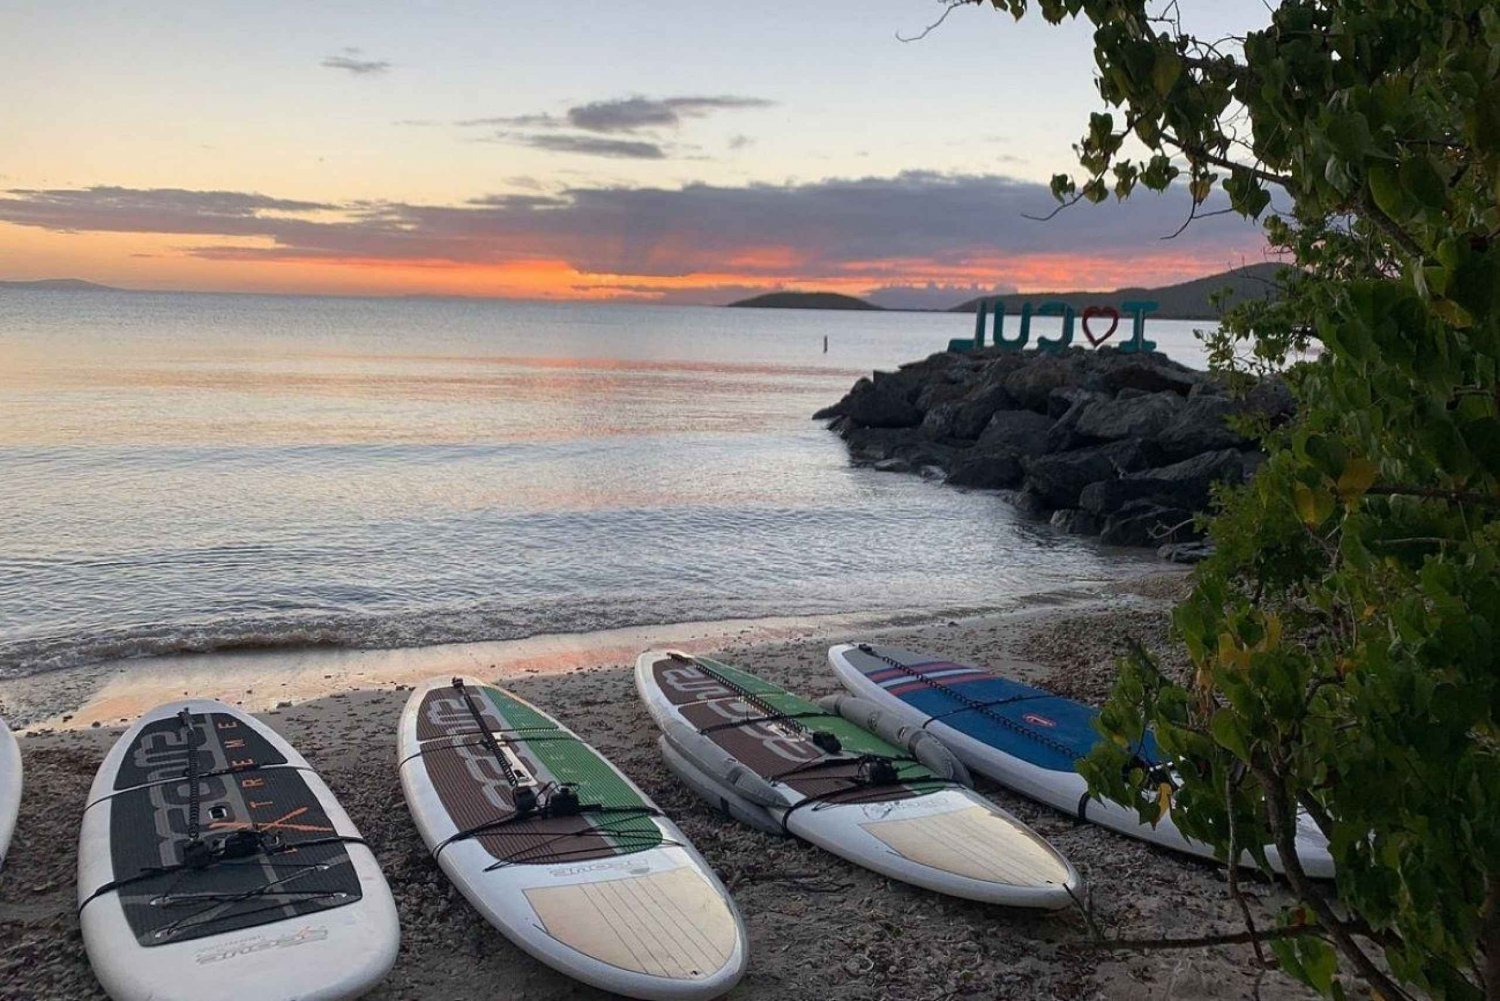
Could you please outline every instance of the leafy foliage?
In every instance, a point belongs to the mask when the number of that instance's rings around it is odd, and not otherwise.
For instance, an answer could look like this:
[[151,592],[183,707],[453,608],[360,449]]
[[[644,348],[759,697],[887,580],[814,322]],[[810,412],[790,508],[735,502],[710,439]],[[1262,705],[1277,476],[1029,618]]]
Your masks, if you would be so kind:
[[[1096,793],[1139,805],[1143,819],[1156,820],[1166,799],[1156,779],[1133,767],[1127,750],[1148,726],[1181,766],[1171,814],[1183,832],[1265,864],[1264,846],[1277,848],[1299,902],[1282,921],[1319,930],[1275,942],[1282,967],[1327,995],[1341,998],[1354,977],[1383,997],[1500,998],[1500,385],[1500,11],[1494,0],[1286,0],[1268,11],[1269,25],[1238,39],[1203,40],[1182,31],[1175,2],[1159,8],[1138,0],[977,0],[1021,18],[1033,7],[1050,22],[1082,17],[1093,23],[1101,110],[1076,148],[1084,177],[1056,176],[1051,188],[1060,201],[1097,200],[1186,183],[1196,212],[1212,204],[1264,221],[1269,239],[1300,265],[1280,303],[1247,305],[1231,313],[1212,346],[1215,362],[1248,384],[1314,346],[1319,356],[1287,370],[1300,407],[1290,425],[1263,429],[1270,460],[1249,485],[1222,493],[1211,533],[1218,549],[1174,619],[1196,669],[1192,679],[1165,679],[1143,655],[1127,660],[1100,724],[1114,739],[1081,765]],[[1338,866],[1337,895],[1302,874],[1293,834],[1300,811],[1327,834]]]

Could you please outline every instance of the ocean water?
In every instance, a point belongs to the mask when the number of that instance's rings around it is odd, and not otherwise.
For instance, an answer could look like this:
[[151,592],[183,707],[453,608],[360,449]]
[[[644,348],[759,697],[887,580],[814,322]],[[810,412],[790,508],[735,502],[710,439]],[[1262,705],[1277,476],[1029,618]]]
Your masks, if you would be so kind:
[[[808,416],[839,397],[860,374],[924,356],[972,330],[968,316],[441,300],[0,291],[0,677],[128,656],[265,646],[396,647],[706,619],[995,607],[1019,596],[1141,572],[1143,558],[1063,536],[1018,516],[998,496],[850,466],[843,444]],[[1155,322],[1147,329],[1172,355],[1200,362],[1190,324]]]

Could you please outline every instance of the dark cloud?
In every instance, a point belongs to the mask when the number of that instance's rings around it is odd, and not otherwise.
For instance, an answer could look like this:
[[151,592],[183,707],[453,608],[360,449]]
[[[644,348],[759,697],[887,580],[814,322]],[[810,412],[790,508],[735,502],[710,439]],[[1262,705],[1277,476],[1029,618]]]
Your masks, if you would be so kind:
[[375,60],[360,58],[361,50],[357,48],[344,48],[343,54],[326,57],[321,63],[323,67],[343,70],[356,75],[371,75],[385,73],[392,67],[392,63],[386,60]]
[[147,232],[237,235],[261,235],[268,224],[283,221],[270,213],[305,213],[343,208],[334,204],[274,198],[252,193],[174,189],[133,189],[98,185],[87,189],[12,189],[0,201],[0,219],[17,224],[67,231]]
[[534,148],[552,151],[615,158],[660,160],[667,156],[662,146],[652,142],[633,140],[612,139],[595,136],[582,136],[561,134],[538,134],[516,137],[515,141]]
[[770,107],[774,102],[759,98],[726,95],[722,96],[690,96],[655,99],[635,97],[594,102],[568,108],[567,121],[576,128],[601,133],[626,132],[679,126],[683,118],[705,116],[715,111]]
[[629,276],[736,275],[743,281],[858,277],[875,286],[910,284],[913,278],[992,282],[1014,280],[1014,268],[1027,261],[1054,261],[1045,280],[1067,286],[1090,280],[1067,270],[1077,261],[1110,259],[1124,270],[1171,258],[1177,270],[1216,271],[1228,258],[1257,253],[1265,244],[1257,227],[1234,216],[1200,219],[1175,240],[1162,242],[1187,216],[1186,194],[1139,194],[1121,203],[1075,206],[1043,224],[1022,216],[1046,211],[1053,203],[1044,184],[995,176],[908,172],[896,176],[733,187],[700,183],[678,188],[575,187],[553,194],[503,194],[454,205],[363,202],[336,206],[249,194],[155,189],[12,190],[0,199],[0,221],[55,230],[99,230],[257,238],[256,244],[186,248],[197,257],[252,260],[370,260],[489,264],[544,258],[563,260],[581,272]]

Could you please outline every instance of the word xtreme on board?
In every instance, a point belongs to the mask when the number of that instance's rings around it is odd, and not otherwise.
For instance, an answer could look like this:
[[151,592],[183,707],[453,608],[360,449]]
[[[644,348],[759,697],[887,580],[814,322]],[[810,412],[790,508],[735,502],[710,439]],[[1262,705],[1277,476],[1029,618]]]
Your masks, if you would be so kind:
[[[1156,343],[1145,338],[1145,318],[1159,307],[1156,301],[1135,300],[1122,302],[1118,309],[1111,306],[1088,306],[1080,312],[1066,302],[1050,301],[1034,307],[1029,303],[1023,304],[1019,316],[1019,335],[1013,339],[1005,336],[1005,306],[1003,302],[993,302],[993,345],[1002,350],[1021,351],[1030,343],[1032,316],[1057,316],[1063,320],[1059,337],[1038,336],[1036,346],[1039,351],[1060,352],[1072,344],[1076,326],[1094,348],[1110,339],[1118,329],[1123,313],[1131,317],[1131,338],[1119,346],[1119,350],[1126,353],[1155,351]],[[954,339],[949,342],[948,350],[965,352],[983,348],[986,342],[986,322],[992,305],[982,299],[977,305],[975,334],[972,339]],[[1090,325],[1092,320],[1109,321],[1108,329],[1096,334]]]

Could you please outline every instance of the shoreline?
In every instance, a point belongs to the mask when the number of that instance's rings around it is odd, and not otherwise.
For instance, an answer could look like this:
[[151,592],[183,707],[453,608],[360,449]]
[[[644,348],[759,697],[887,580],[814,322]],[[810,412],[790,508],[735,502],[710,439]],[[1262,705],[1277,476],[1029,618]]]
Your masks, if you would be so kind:
[[908,611],[701,620],[629,626],[581,632],[539,633],[519,638],[376,648],[323,645],[271,646],[118,658],[0,678],[0,713],[18,733],[122,725],[162,702],[186,695],[224,700],[258,713],[339,693],[413,683],[443,673],[495,671],[494,678],[564,673],[577,667],[614,660],[632,663],[638,653],[651,647],[677,646],[689,652],[709,652],[733,641],[762,643],[854,631],[866,636],[906,625],[953,621],[963,622],[1072,606],[1085,607],[1135,580],[1153,578],[1171,571],[1143,565],[1140,575],[1108,581],[1092,581],[1072,588],[1019,595],[996,604]]
[[[744,1001],[1052,997],[1074,999],[1240,998],[1304,998],[1310,995],[1284,977],[1256,970],[1249,946],[1145,954],[1104,952],[1090,946],[1083,916],[1069,910],[1049,915],[982,906],[892,882],[802,842],[769,836],[734,823],[708,807],[667,773],[656,751],[653,725],[635,695],[631,670],[641,636],[544,643],[490,663],[465,660],[461,669],[490,676],[504,663],[501,683],[547,709],[613,760],[675,819],[729,887],[751,934],[751,962],[745,980],[727,997]],[[430,861],[405,811],[394,762],[396,722],[407,695],[394,666],[437,673],[431,647],[425,659],[395,658],[378,680],[370,665],[318,680],[344,686],[261,715],[291,740],[328,781],[375,851],[397,898],[404,939],[396,968],[370,999],[604,998],[521,953],[477,915]],[[1094,702],[1107,687],[1115,653],[1128,636],[1156,650],[1168,649],[1167,611],[1187,579],[1180,573],[1160,573],[1079,592],[1036,596],[1018,609],[960,619],[920,616],[879,625],[784,619],[775,628],[738,623],[711,633],[683,629],[676,644],[715,654],[811,697],[834,691],[837,684],[823,662],[829,642],[869,636],[970,661],[1019,660],[1007,665],[1018,677]],[[0,998],[102,998],[83,953],[73,901],[77,816],[95,770],[122,727],[117,723],[86,726],[76,715],[67,728],[35,727],[21,737],[27,784],[15,843],[0,885]],[[981,782],[979,789],[1054,843],[1086,877],[1094,918],[1107,934],[1131,937],[1202,934],[1241,927],[1220,868],[1171,855],[1084,823]],[[1276,884],[1248,876],[1243,882],[1263,913],[1282,899]],[[343,651],[353,661],[392,652]],[[14,698],[15,679],[0,686],[7,700]],[[235,678],[242,691],[263,686]]]

